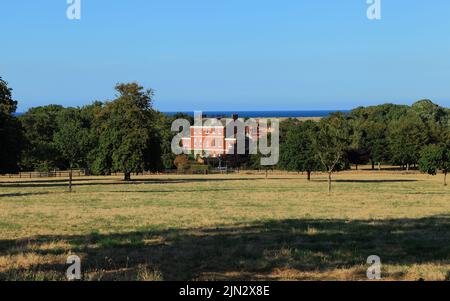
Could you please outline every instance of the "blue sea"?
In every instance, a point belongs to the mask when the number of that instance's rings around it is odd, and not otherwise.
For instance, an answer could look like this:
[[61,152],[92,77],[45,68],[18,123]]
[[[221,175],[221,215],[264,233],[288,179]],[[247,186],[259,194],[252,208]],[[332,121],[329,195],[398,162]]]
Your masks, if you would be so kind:
[[[203,113],[207,118],[224,117],[230,117],[235,114],[242,118],[267,118],[272,117],[287,118],[310,117],[326,117],[333,113],[338,112],[347,113],[350,111],[344,110],[317,110],[313,111],[204,111]],[[193,117],[195,112],[180,112]],[[178,112],[163,112],[168,115],[173,116]]]

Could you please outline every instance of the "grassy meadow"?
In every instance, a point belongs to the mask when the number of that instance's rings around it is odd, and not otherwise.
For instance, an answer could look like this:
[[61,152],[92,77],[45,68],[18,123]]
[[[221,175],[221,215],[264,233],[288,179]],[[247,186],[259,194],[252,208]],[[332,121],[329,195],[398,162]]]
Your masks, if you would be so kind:
[[263,174],[246,174],[198,176],[184,175],[135,176],[133,183],[125,183],[118,177],[75,178],[74,193],[67,193],[65,179],[16,179],[0,178],[0,280],[65,280],[66,260],[71,253],[81,257],[83,280],[366,280],[367,258],[371,255],[379,255],[383,261],[382,275],[385,280],[449,280],[450,272],[450,187],[444,187],[442,174],[435,177],[398,171],[347,171],[335,175],[332,195],[327,194],[326,175],[314,174],[310,183],[300,174],[271,174],[267,180]]

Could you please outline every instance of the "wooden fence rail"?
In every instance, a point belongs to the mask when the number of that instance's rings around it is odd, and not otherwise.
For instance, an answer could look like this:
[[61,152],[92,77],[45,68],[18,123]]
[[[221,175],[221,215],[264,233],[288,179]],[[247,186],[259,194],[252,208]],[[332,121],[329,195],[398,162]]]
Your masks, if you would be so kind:
[[[50,172],[21,172],[17,174],[10,174],[0,175],[0,177],[7,178],[58,178],[69,177],[69,171],[54,171]],[[84,176],[86,175],[84,170],[73,170],[73,176],[76,177]]]
[[[69,171],[53,171],[51,172],[21,172],[17,174],[8,174],[0,175],[0,178],[21,178],[25,179],[36,178],[69,178]],[[207,174],[231,174],[235,173],[239,174],[258,175],[262,175],[266,174],[266,170],[258,170],[232,169],[209,169]],[[172,175],[193,174],[192,171],[181,172],[175,169],[176,170],[166,170],[162,172],[151,172],[147,171],[138,173],[133,173],[134,176],[140,176],[163,175]],[[268,170],[269,175],[275,175],[298,174],[295,172],[291,172],[272,170]],[[84,170],[73,170],[73,177],[79,177],[88,176]],[[124,173],[111,173],[110,177],[111,176],[119,177],[123,177]]]

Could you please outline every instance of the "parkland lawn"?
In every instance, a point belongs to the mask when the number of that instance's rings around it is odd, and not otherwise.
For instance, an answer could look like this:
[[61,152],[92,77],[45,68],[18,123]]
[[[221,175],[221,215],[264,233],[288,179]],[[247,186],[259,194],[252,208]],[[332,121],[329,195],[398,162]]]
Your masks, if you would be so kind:
[[73,253],[81,257],[83,280],[366,280],[367,259],[371,254],[380,256],[383,264],[382,275],[385,280],[444,280],[450,278],[450,187],[443,187],[443,174],[435,177],[418,174],[408,174],[397,171],[353,171],[335,174],[332,195],[327,194],[326,175],[315,174],[310,183],[300,174],[281,174],[269,176],[244,174],[205,176],[157,176],[135,177],[132,183],[122,182],[120,178],[108,177],[76,178],[73,194],[67,193],[65,179],[16,179],[0,178],[0,280],[64,280],[68,256]]

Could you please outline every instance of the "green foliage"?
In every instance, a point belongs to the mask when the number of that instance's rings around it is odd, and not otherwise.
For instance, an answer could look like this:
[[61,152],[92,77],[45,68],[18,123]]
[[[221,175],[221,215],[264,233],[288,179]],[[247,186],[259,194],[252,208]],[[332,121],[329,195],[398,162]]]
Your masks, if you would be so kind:
[[96,161],[93,165],[97,172],[103,173],[116,172],[121,172],[125,173],[125,179],[129,179],[131,173],[144,171],[151,152],[152,135],[151,137],[153,110],[151,109],[153,92],[152,90],[146,90],[135,83],[129,84],[117,84],[116,89],[119,93],[117,99],[106,104],[99,114],[99,147],[96,155]]
[[173,161],[175,158],[175,156],[172,152],[171,148],[171,144],[172,138],[177,134],[171,131],[172,119],[167,117],[162,113],[154,111],[152,114],[151,122],[151,126],[148,128],[150,132],[150,143],[149,150],[146,161],[146,170],[156,171],[173,168]]
[[21,126],[18,120],[13,114],[15,113],[17,106],[17,101],[12,99],[12,89],[8,87],[7,83],[0,77],[0,173],[9,173],[16,172],[19,168],[18,163],[21,150],[23,146],[23,134]]
[[8,87],[8,85],[6,81],[4,81],[0,76],[0,114],[5,115],[11,115],[16,112],[17,106],[17,101],[13,100],[12,97],[12,89]]
[[352,135],[352,148],[356,153],[356,160],[354,159],[355,155],[350,153],[350,158],[353,163],[360,159],[359,163],[366,163],[367,160],[371,162],[373,167],[375,163],[380,164],[384,162],[391,162],[391,157],[388,139],[388,126],[393,122],[400,119],[410,111],[410,107],[404,105],[384,104],[379,106],[362,107],[352,110],[348,115],[351,122],[353,134]]
[[314,149],[323,167],[328,173],[328,191],[331,192],[331,179],[332,173],[346,167],[346,155],[349,149],[351,128],[347,120],[343,114],[339,113],[335,113],[328,117],[323,119],[319,122],[318,131],[314,139]]
[[91,146],[89,123],[84,121],[82,117],[81,110],[79,109],[70,108],[61,111],[57,117],[57,130],[54,135],[53,140],[55,146],[59,152],[62,159],[66,161],[67,166],[69,170],[69,191],[72,191],[72,170],[74,166],[86,166],[87,155]]
[[372,164],[377,163],[387,162],[408,168],[412,165],[417,163],[419,159],[421,150],[425,145],[440,143],[446,140],[449,134],[450,124],[450,111],[435,104],[428,100],[420,100],[410,107],[401,105],[386,104],[372,107],[361,107],[351,111],[348,116],[352,122],[353,133],[352,142],[352,147],[363,154],[367,154]]
[[318,125],[312,121],[294,123],[289,121],[283,132],[284,135],[283,142],[280,146],[280,159],[279,166],[283,169],[290,171],[303,172],[307,172],[309,176],[312,171],[321,170],[321,163],[314,149],[314,138],[318,131]]
[[179,112],[179,113],[174,114],[171,120],[174,121],[172,120],[183,119],[188,120],[191,125],[194,125],[194,118],[191,116],[184,113]]
[[57,131],[55,132],[53,141],[61,156],[67,163],[69,168],[71,168],[76,165],[79,167],[86,165],[87,154],[92,144],[90,138],[89,127],[84,121],[80,109],[72,109],[74,108],[61,111],[57,118]]
[[[171,132],[171,124],[175,118],[184,118],[193,123],[192,117],[182,113],[169,117],[152,109],[154,92],[135,83],[116,84],[117,98],[107,103],[98,102],[79,108],[66,108],[56,105],[33,108],[18,118],[14,116],[17,104],[7,83],[0,78],[0,173],[28,170],[48,171],[76,166],[96,174],[109,174],[113,172],[123,172],[128,180],[131,173],[147,170],[154,171],[173,168],[177,159],[171,150],[171,141],[176,133]],[[377,106],[356,108],[347,115],[335,114],[318,122],[301,122],[295,119],[288,119],[280,125],[280,161],[278,167],[286,170],[310,173],[317,170],[324,170],[331,173],[348,167],[348,161],[354,164],[377,163],[390,163],[407,167],[420,161],[421,169],[430,173],[439,169],[445,170],[445,152],[438,153],[436,149],[427,145],[447,145],[450,138],[450,110],[441,107],[428,100],[421,100],[410,106],[387,104]],[[267,167],[260,166],[261,155],[247,155],[238,157],[228,156],[223,159],[227,166],[234,165],[262,169]]]
[[82,165],[88,174],[94,173],[95,168],[94,164],[95,164],[98,151],[100,131],[101,125],[98,118],[103,108],[103,103],[96,101],[90,105],[84,106],[80,109],[80,117],[83,123],[83,128],[87,129],[86,135],[89,136],[85,139],[88,141],[88,145],[85,156],[83,159]]
[[369,151],[367,147],[367,134],[365,130],[364,125],[365,120],[361,119],[353,119],[349,118],[348,121],[351,129],[350,134],[350,143],[349,148],[347,151],[347,157],[350,163],[356,165],[356,166],[367,163],[369,160]]
[[20,159],[20,153],[23,146],[23,134],[21,126],[16,117],[8,115],[0,114],[0,144],[1,142],[0,151],[0,174],[5,173],[12,173],[17,172],[19,168],[18,164]]
[[[253,154],[249,156],[248,161],[246,165],[247,168],[255,170],[264,170],[268,168],[268,166],[263,166],[261,165],[261,161],[263,157],[260,153],[259,151],[257,154]],[[280,167],[283,168],[283,166]]]
[[443,124],[447,124],[449,117],[445,109],[435,104],[430,100],[420,100],[412,105],[411,110],[415,112],[424,122],[430,122]]
[[351,119],[356,119],[379,122],[387,124],[394,120],[398,119],[405,115],[409,110],[410,112],[410,107],[404,105],[386,104],[381,105],[366,107],[360,107],[353,110],[349,113],[348,117]]
[[380,163],[385,162],[389,160],[389,150],[387,138],[387,127],[385,123],[374,121],[367,121],[363,126],[364,135],[365,135],[364,147],[368,154],[370,159],[374,163]]
[[[422,172],[427,173],[431,175],[436,175],[439,170],[442,170],[445,175],[450,171],[450,146],[443,144],[438,145],[429,145],[423,148],[420,159],[419,163],[419,167]],[[447,185],[446,181],[444,181],[444,184]]]
[[428,143],[429,137],[426,126],[419,116],[413,112],[410,112],[398,120],[391,123],[389,129],[389,135],[388,139],[391,152],[391,159],[392,163],[405,166],[408,168],[413,164],[417,164],[420,156],[421,149]]
[[385,123],[369,118],[355,118],[355,116],[350,119],[350,123],[352,131],[350,148],[347,154],[350,162],[357,165],[360,164],[364,164],[371,162],[374,167],[375,162],[379,164],[388,160],[389,160],[389,150],[386,136],[387,128]]
[[345,167],[346,154],[349,148],[350,142],[350,127],[344,115],[340,113],[336,113],[328,117],[323,119],[319,122],[319,126],[317,134],[314,139],[314,148],[320,161],[327,172],[331,172],[336,171]]
[[22,115],[19,118],[24,129],[26,144],[22,156],[21,163],[22,169],[27,170],[49,171],[58,168],[64,168],[64,162],[53,140],[54,135],[58,129],[57,116],[65,109],[61,106],[57,105],[50,105],[48,106],[32,108]]

